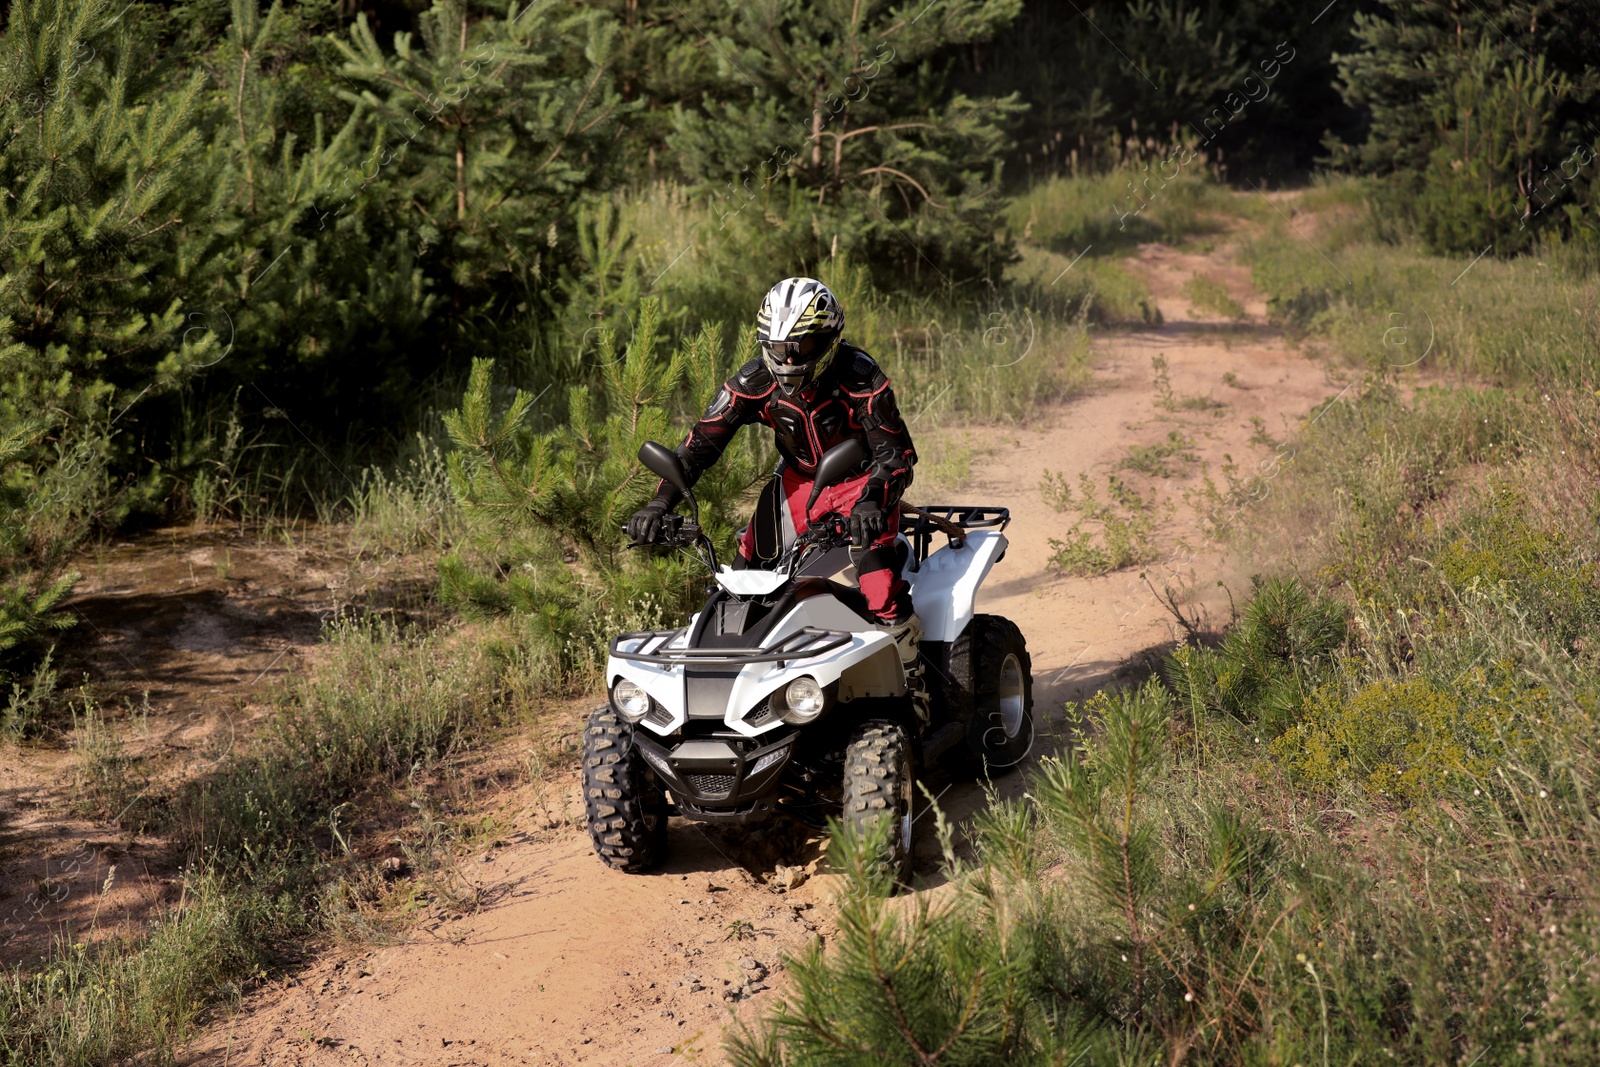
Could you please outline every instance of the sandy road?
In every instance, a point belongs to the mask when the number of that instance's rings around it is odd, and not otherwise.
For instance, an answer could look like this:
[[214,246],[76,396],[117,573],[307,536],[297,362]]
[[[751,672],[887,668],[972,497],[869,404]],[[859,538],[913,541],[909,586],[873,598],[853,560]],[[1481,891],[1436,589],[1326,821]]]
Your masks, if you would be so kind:
[[[663,871],[643,878],[610,872],[594,858],[580,824],[577,790],[527,806],[515,819],[520,831],[466,866],[484,904],[474,916],[417,930],[400,945],[330,953],[289,983],[255,993],[233,1017],[219,1020],[179,1059],[206,1065],[717,1063],[723,1028],[771,1000],[781,954],[830,933],[827,877],[781,891],[761,881],[772,873],[776,853],[690,823],[673,823],[673,858]],[[1262,325],[1264,307],[1250,297],[1247,274],[1220,254],[1203,257],[1148,245],[1137,259],[1167,319],[1163,327],[1101,335],[1095,345],[1096,388],[1026,426],[958,427],[980,451],[961,501],[1010,506],[1012,546],[985,588],[979,610],[1010,616],[1020,624],[1032,652],[1040,735],[1035,754],[1052,750],[1062,738],[1063,704],[1114,680],[1132,659],[1173,639],[1172,620],[1132,569],[1093,579],[1068,578],[1049,569],[1050,542],[1071,523],[1043,504],[1037,487],[1046,470],[1089,475],[1102,485],[1135,448],[1163,441],[1173,429],[1190,439],[1199,462],[1177,464],[1170,479],[1133,477],[1166,517],[1155,535],[1169,558],[1149,572],[1192,574],[1226,616],[1226,595],[1212,584],[1236,569],[1204,536],[1186,492],[1198,487],[1203,463],[1216,471],[1228,455],[1244,466],[1267,452],[1250,441],[1259,418],[1275,436],[1340,386]],[[1196,319],[1177,290],[1197,270],[1225,284],[1251,314],[1242,324]],[[1211,397],[1217,404],[1167,410],[1156,404],[1151,360],[1164,355],[1174,396]],[[977,786],[935,782],[943,809],[958,821],[983,802]],[[919,852],[935,857],[929,818],[919,823]],[[918,871],[930,885],[937,882],[936,861],[925,858]]]

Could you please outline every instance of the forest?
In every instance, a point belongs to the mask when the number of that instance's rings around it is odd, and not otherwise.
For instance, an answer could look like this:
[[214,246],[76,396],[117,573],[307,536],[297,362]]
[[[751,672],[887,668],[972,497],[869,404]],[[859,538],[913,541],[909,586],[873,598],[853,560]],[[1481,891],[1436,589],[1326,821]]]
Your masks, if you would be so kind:
[[[41,796],[60,840],[119,834],[158,854],[169,894],[114,930],[96,918],[6,920],[0,1044],[7,1064],[196,1063],[193,1042],[329,952],[393,942],[420,912],[474,912],[453,867],[510,835],[470,768],[512,753],[529,796],[577,781],[571,738],[596,693],[609,635],[678,623],[699,604],[704,576],[687,557],[626,553],[619,527],[656,489],[634,458],[645,440],[678,441],[722,380],[754,354],[756,305],[779,277],[821,277],[847,308],[846,337],[880,359],[918,435],[923,488],[977,496],[1002,450],[1138,379],[1150,440],[1096,463],[1061,454],[1007,506],[1042,526],[1039,585],[1150,590],[1171,639],[1130,644],[1088,689],[1037,680],[1072,658],[1035,647],[1037,714],[1053,725],[1013,785],[948,823],[936,802],[939,889],[889,898],[860,841],[836,832],[822,864],[838,887],[826,938],[784,952],[784,984],[704,1041],[734,1064],[1594,1063],[1597,1051],[1600,644],[1600,1],[914,0],[438,0],[10,0],[0,34],[0,767]],[[264,656],[212,695],[170,685],[100,611],[130,544],[225,590],[239,561],[270,548],[334,574],[287,672]],[[770,439],[747,431],[697,489],[711,537],[729,544],[774,460]],[[0,910],[57,899],[20,824],[24,788],[0,783]],[[1307,403],[1223,362],[1239,347],[1315,369]],[[182,748],[155,741],[150,723],[227,703],[242,723]],[[1179,291],[1152,263],[1200,263]]]

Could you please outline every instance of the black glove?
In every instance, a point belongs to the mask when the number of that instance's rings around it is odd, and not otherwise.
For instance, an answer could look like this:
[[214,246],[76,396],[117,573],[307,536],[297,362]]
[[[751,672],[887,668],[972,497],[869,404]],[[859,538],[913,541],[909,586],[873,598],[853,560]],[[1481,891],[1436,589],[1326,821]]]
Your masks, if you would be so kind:
[[626,525],[625,531],[635,544],[653,544],[663,526],[663,517],[670,509],[669,505],[658,499],[652,501],[634,514]]
[[885,516],[879,504],[874,501],[867,500],[858,502],[852,509],[849,519],[849,523],[853,546],[857,548],[865,548],[882,535],[886,528]]

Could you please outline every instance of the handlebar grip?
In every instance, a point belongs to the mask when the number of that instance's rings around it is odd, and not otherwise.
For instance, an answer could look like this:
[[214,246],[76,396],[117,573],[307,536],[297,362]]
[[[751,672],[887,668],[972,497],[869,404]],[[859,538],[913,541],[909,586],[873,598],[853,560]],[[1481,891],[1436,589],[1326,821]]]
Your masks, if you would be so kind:
[[821,545],[828,541],[847,540],[850,535],[848,519],[835,511],[809,523],[802,538],[806,543]]
[[629,542],[625,547],[630,548],[653,547],[672,547],[676,548],[691,547],[697,543],[703,535],[703,530],[698,524],[688,521],[686,517],[670,514],[665,515],[654,539],[646,542]]

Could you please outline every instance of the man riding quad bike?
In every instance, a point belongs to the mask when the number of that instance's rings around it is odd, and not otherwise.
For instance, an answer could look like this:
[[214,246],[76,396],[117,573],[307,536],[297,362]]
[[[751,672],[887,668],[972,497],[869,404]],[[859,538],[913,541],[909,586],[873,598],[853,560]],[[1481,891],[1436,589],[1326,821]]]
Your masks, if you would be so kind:
[[[761,357],[744,365],[723,385],[677,450],[647,442],[639,458],[662,479],[656,497],[625,524],[634,545],[697,549],[717,581],[705,606],[683,629],[618,635],[606,667],[609,702],[593,712],[585,735],[584,788],[590,832],[600,858],[618,870],[647,870],[665,857],[668,804],[683,816],[708,821],[750,821],[782,809],[815,826],[836,811],[864,831],[889,818],[886,864],[900,881],[909,877],[915,769],[957,750],[982,769],[1008,768],[1024,757],[1033,737],[1029,659],[1022,636],[1012,622],[973,611],[978,586],[1005,551],[1006,508],[901,506],[917,455],[885,374],[866,352],[840,339],[845,317],[836,297],[817,280],[791,277],[768,291],[757,318]],[[692,488],[743,425],[758,422],[772,427],[781,459],[738,543],[733,568],[718,568],[713,545],[699,526]],[[672,512],[682,500],[696,510],[689,519]],[[947,535],[947,545],[930,552],[935,533]]]
[[[921,625],[893,557],[899,526],[899,501],[911,482],[916,453],[886,375],[867,352],[840,340],[845,318],[837,298],[819,280],[791,277],[771,287],[757,315],[757,338],[762,352],[723,385],[677,451],[690,487],[719,458],[741,426],[759,422],[772,427],[781,459],[778,472],[763,491],[751,523],[740,534],[736,566],[769,566],[811,520],[803,511],[810,496],[813,514],[835,513],[849,520],[857,579],[869,612],[894,640],[914,678],[921,679],[916,647]],[[811,497],[817,465],[829,449],[853,437],[864,441],[871,455],[871,466]],[[625,528],[636,543],[652,543],[664,515],[680,501],[680,492],[663,480],[655,499],[635,514]]]

